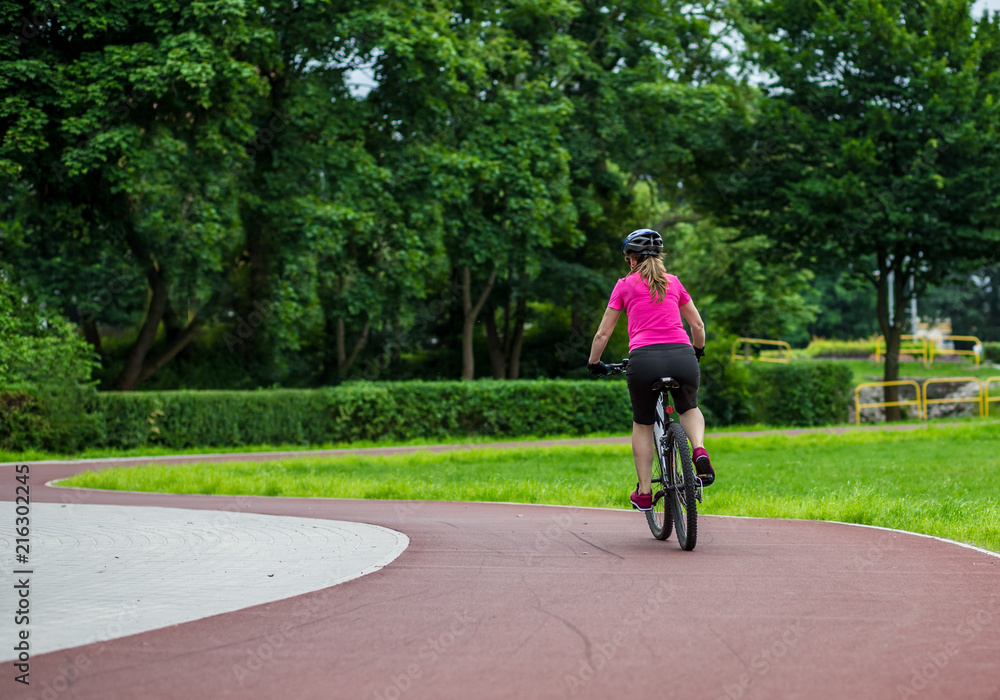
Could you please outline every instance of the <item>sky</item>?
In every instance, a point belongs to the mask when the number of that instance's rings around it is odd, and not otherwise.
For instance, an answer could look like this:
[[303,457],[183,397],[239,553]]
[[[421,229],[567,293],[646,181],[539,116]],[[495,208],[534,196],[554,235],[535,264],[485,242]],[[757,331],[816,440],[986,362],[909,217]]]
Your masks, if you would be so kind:
[[973,15],[978,16],[984,9],[988,9],[992,11],[1000,11],[1000,0],[980,0],[973,5]]

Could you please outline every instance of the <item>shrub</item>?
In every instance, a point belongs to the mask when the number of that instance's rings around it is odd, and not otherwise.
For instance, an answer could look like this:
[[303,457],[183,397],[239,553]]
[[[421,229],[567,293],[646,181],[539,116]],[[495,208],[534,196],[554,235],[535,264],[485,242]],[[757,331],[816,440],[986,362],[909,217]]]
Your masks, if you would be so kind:
[[700,364],[701,374],[701,385],[699,393],[699,406],[705,415],[707,426],[724,426],[754,422],[755,409],[750,388],[750,369],[743,361],[732,362],[731,355],[732,337],[706,343],[706,353]]
[[472,382],[349,382],[334,388],[310,390],[200,391],[100,393],[99,409],[105,418],[106,445],[125,448],[154,443],[172,447],[235,446],[274,443],[314,444],[365,440],[429,438],[484,435],[505,436],[566,433],[575,434],[624,429],[631,421],[630,403],[623,381],[562,381],[558,380],[506,381],[487,380]]
[[983,360],[986,361],[1000,364],[1000,342],[983,342]]
[[764,424],[813,426],[847,421],[850,406],[853,374],[849,367],[835,362],[811,361],[788,364],[754,364],[751,370],[749,387],[755,401],[755,419]]
[[38,448],[60,451],[71,451],[100,440],[100,423],[94,413],[95,392],[90,380],[95,361],[89,345],[77,333],[73,325],[57,314],[50,314],[30,300],[27,290],[11,282],[0,271],[0,448],[15,450]]

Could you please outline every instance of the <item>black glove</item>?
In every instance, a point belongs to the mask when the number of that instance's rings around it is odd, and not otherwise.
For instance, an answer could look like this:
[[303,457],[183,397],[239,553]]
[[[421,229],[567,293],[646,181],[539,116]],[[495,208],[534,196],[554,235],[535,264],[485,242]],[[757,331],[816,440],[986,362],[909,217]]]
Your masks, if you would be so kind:
[[694,350],[696,358],[699,362],[702,357],[704,357],[705,353],[704,347],[694,347]]
[[597,376],[604,376],[608,374],[608,369],[606,364],[601,361],[594,363],[588,363],[587,367],[589,371],[593,374]]

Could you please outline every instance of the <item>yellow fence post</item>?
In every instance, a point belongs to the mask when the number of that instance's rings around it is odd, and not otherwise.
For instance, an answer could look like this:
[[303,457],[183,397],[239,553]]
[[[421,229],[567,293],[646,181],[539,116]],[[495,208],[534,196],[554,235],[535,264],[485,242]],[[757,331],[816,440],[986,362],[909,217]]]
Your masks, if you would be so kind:
[[[740,337],[734,341],[731,352],[731,359],[758,360],[756,361],[779,363],[790,363],[791,357],[791,347],[786,341]],[[785,357],[771,358],[760,357],[756,358],[742,354],[737,355],[736,348],[743,343],[749,344],[768,345],[774,345],[786,351]]]
[[[923,419],[923,411],[921,401],[921,392],[920,387],[915,380],[897,380],[886,382],[869,382],[860,384],[855,387],[856,422],[860,425],[861,409],[894,406],[916,405],[918,409],[918,415]],[[860,403],[860,389],[868,387],[885,387],[888,386],[913,386],[916,398],[913,400],[909,400],[890,402],[878,402],[863,404]]]
[[[983,407],[983,386],[981,381],[975,377],[950,377],[946,378],[931,378],[924,381],[922,389],[924,419],[928,421],[929,417],[928,404],[959,403],[967,402],[970,403],[976,403],[981,418],[984,414]],[[927,387],[931,384],[943,384],[946,383],[975,383],[979,390],[977,396],[973,398],[953,398],[931,399],[927,399]]]
[[984,390],[983,413],[987,418],[989,415],[990,402],[1000,402],[1000,395],[990,398],[989,393],[989,385],[994,382],[1000,383],[1000,376],[988,378],[982,382]]
[[[977,367],[981,361],[981,353],[982,343],[978,337],[974,336],[948,335],[944,335],[941,340],[950,340],[969,341],[974,342],[974,350],[956,350],[954,349],[941,351],[936,349],[935,344],[931,343],[931,363],[935,354],[944,355],[974,356]],[[980,348],[978,351],[975,348]]]

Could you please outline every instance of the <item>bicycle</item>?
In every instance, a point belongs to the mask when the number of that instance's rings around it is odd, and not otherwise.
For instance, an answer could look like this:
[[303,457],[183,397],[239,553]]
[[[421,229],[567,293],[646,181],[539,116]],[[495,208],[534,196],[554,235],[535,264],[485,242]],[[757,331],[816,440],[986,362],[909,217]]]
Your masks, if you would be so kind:
[[[646,512],[647,522],[654,537],[659,540],[667,540],[673,529],[676,529],[678,545],[685,551],[694,550],[697,540],[697,504],[702,501],[703,484],[694,471],[688,439],[680,424],[672,419],[674,408],[670,400],[669,389],[679,388],[679,383],[671,377],[663,377],[652,384],[652,390],[659,393],[653,429],[656,454],[653,464],[652,482],[654,490],[653,497],[653,510]],[[629,361],[626,357],[621,363],[607,365],[609,375],[625,373]],[[656,484],[660,484],[662,488],[656,491]]]

